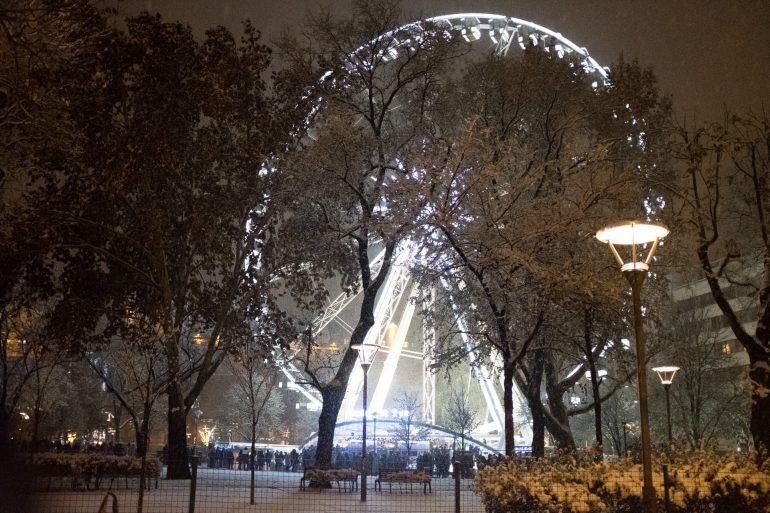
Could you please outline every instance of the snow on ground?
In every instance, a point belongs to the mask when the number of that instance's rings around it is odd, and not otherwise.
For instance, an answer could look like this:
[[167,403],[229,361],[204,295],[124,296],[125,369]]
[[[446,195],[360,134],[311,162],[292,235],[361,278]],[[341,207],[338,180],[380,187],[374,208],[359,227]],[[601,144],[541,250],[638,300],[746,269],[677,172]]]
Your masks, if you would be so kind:
[[[424,494],[421,486],[414,484],[410,492],[409,485],[393,485],[391,491],[386,483],[383,491],[374,491],[374,476],[368,478],[368,501],[362,505],[359,490],[353,493],[332,489],[299,491],[300,473],[276,472],[256,472],[255,505],[249,505],[249,472],[201,468],[198,474],[195,513],[341,513],[349,511],[376,513],[445,513],[454,511],[454,481],[450,478],[433,478],[433,493]],[[104,481],[99,491],[72,491],[56,483],[52,490],[38,492],[35,511],[42,513],[96,513],[110,484]],[[143,513],[188,513],[190,481],[170,481],[158,480],[158,487],[145,492]],[[126,490],[124,481],[113,483],[112,490],[117,496],[120,513],[135,513],[137,504],[136,480],[129,482],[130,490]],[[466,513],[485,513],[480,500],[470,489],[471,480],[463,480],[461,487],[461,512]]]

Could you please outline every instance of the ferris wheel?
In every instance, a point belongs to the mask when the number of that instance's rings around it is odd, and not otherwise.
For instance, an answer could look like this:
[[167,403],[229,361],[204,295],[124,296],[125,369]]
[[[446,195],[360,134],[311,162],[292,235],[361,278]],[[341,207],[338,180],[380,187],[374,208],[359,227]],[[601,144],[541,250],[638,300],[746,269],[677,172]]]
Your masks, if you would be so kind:
[[[567,61],[590,77],[594,88],[608,84],[608,72],[588,52],[559,33],[532,22],[503,15],[479,13],[459,13],[432,17],[406,24],[381,35],[373,41],[384,42],[383,57],[386,61],[398,59],[400,48],[414,43],[413,39],[428,26],[450,38],[460,38],[475,45],[485,45],[488,50],[500,55],[536,47]],[[375,321],[364,344],[382,344],[388,338],[381,370],[370,404],[370,411],[382,411],[387,400],[400,362],[404,359],[421,360],[423,423],[436,424],[436,378],[432,359],[436,336],[434,330],[423,321],[421,351],[410,350],[405,343],[409,331],[417,317],[413,300],[420,293],[410,273],[410,260],[416,256],[414,244],[407,241],[402,246],[377,298],[374,311]],[[468,350],[469,368],[479,385],[486,407],[486,421],[476,431],[478,438],[486,433],[503,433],[504,419],[503,409],[493,374],[474,349],[475,345],[462,328],[464,322],[462,312],[456,312],[463,346]],[[349,335],[353,329],[344,319],[343,313],[360,294],[360,290],[354,294],[339,293],[312,323],[312,333],[321,333],[333,323]],[[301,393],[308,409],[316,410],[321,408],[321,397],[317,390],[308,384],[291,358],[285,358],[280,366],[289,387]],[[361,415],[354,409],[362,389],[363,371],[356,365],[351,375],[338,419],[339,423],[349,421]],[[524,444],[530,444],[532,435],[523,413],[524,397],[516,388],[514,392],[515,425],[523,427],[520,440]],[[372,255],[370,266],[375,273],[383,262],[384,250]],[[493,364],[499,362],[499,355],[492,355]],[[448,286],[439,282],[436,287],[443,287],[448,294]],[[350,52],[356,55],[360,48]]]

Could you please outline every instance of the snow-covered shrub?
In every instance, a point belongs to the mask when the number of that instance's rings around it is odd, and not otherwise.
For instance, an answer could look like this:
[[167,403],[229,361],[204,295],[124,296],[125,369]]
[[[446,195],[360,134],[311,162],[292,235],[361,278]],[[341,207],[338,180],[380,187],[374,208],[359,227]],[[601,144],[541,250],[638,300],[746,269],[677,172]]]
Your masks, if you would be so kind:
[[[533,461],[507,460],[495,466],[486,467],[477,473],[475,488],[482,498],[488,513],[518,512],[569,513],[604,512],[609,513],[641,513],[642,467],[624,459],[609,463],[596,463],[588,459],[562,457]],[[662,464],[669,464],[670,512],[749,513],[770,513],[770,473],[755,466],[751,460],[721,457],[706,452],[656,459],[653,482],[658,498],[662,503],[664,495]]]
[[[94,453],[38,453],[32,457],[31,466],[34,473],[40,476],[63,477],[92,476],[106,477],[129,476],[139,476],[141,472],[141,462],[140,458],[135,458]],[[146,462],[146,469],[145,476],[150,477],[157,477],[160,473],[160,462],[154,458],[148,458]]]

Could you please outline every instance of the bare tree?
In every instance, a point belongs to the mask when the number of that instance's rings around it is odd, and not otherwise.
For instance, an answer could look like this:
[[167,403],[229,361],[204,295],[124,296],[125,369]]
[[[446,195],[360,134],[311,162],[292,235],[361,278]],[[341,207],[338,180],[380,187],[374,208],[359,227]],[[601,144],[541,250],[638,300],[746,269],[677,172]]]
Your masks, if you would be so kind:
[[470,404],[467,392],[464,387],[451,387],[449,398],[445,411],[447,427],[459,432],[461,436],[461,451],[465,450],[465,436],[479,426],[479,410]]
[[[28,416],[32,422],[31,437],[37,439],[40,422],[45,410],[46,396],[49,384],[56,381],[60,374],[59,367],[70,361],[66,352],[57,346],[45,343],[41,333],[42,321],[37,311],[7,303],[0,313],[0,446],[5,452],[0,459],[9,456],[11,452],[8,446],[12,429],[18,425],[18,421],[22,414]],[[21,412],[21,406],[26,406],[27,411]]]
[[158,399],[165,393],[168,382],[157,346],[151,342],[137,345],[136,340],[130,345],[125,343],[120,339],[116,339],[109,345],[88,353],[86,357],[90,366],[103,382],[106,388],[115,398],[129,416],[134,429],[137,456],[144,459],[149,448],[152,423],[155,416]]
[[61,364],[48,376],[44,376],[29,389],[25,399],[25,410],[39,416],[36,423],[32,417],[32,436],[42,440],[63,437],[67,432],[92,433],[97,430],[107,431],[116,426],[116,422],[107,415],[113,396],[103,390],[103,382],[90,368],[87,362],[80,358],[61,358]]
[[255,471],[253,459],[256,452],[256,444],[260,423],[264,423],[267,417],[277,418],[282,412],[282,405],[273,393],[279,380],[279,374],[272,360],[270,353],[266,353],[262,347],[247,343],[237,351],[229,361],[229,367],[234,379],[233,410],[239,418],[243,416],[248,418],[247,429],[248,437],[251,444],[250,453],[250,504],[255,504]]
[[[674,416],[678,421],[674,425],[674,431],[680,431],[692,449],[703,449],[715,442],[739,438],[734,422],[735,417],[749,414],[746,408],[748,400],[747,384],[742,376],[743,370],[733,366],[731,351],[724,352],[724,341],[719,338],[719,327],[713,325],[714,318],[705,317],[703,310],[685,310],[673,308],[663,336],[667,339],[666,363],[680,367],[671,389],[671,395],[675,405]],[[657,418],[665,418],[664,413]]]
[[396,408],[399,410],[397,417],[398,422],[392,434],[396,440],[404,443],[407,451],[407,456],[411,455],[411,448],[414,441],[425,439],[429,433],[429,429],[421,424],[418,419],[421,419],[421,410],[422,406],[417,395],[404,392],[395,401]]
[[634,388],[630,387],[620,391],[605,402],[602,411],[603,432],[610,445],[614,450],[615,454],[620,457],[625,455],[629,436],[629,424],[633,424],[637,422],[638,416],[638,409],[635,403],[634,399],[636,392]]
[[[770,457],[770,215],[770,122],[766,114],[759,116],[727,116],[723,123],[692,129],[685,126],[677,128],[675,150],[680,163],[676,176],[659,176],[659,183],[675,195],[678,221],[691,237],[681,243],[690,243],[688,250],[695,256],[714,300],[739,343],[745,348],[749,358],[749,376],[751,387],[751,431],[755,449],[761,461]],[[729,297],[728,289],[735,286],[748,288],[753,291],[756,326],[753,330],[745,324]]]

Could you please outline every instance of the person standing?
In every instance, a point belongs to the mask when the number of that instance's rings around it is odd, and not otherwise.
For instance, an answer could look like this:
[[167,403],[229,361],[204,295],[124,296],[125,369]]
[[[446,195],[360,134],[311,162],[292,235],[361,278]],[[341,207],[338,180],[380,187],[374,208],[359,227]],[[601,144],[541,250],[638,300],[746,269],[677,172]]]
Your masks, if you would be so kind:
[[209,447],[208,454],[208,462],[207,464],[208,468],[215,468],[216,460],[216,451],[212,443]]

